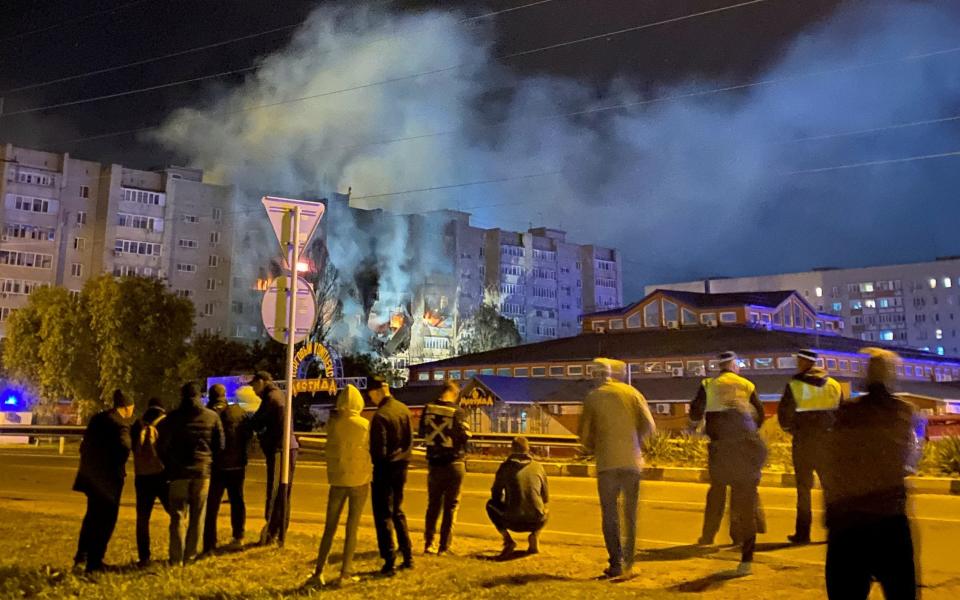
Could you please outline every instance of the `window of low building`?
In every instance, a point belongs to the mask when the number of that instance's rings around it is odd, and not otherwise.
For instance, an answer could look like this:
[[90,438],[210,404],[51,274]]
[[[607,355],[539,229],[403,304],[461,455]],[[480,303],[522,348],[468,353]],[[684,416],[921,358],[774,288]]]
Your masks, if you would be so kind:
[[551,377],[560,377],[564,376],[565,370],[563,366],[550,366],[549,373]]
[[622,330],[624,327],[624,323],[623,319],[610,319],[610,328],[613,330]]
[[728,323],[733,323],[737,321],[737,314],[732,311],[722,311],[720,315],[721,322]]
[[511,376],[512,372],[511,368],[499,368],[496,370],[496,374],[500,376]]
[[684,307],[681,311],[682,325],[695,325],[698,323],[697,314],[693,311]]
[[437,370],[433,372],[433,379],[436,381],[443,381],[445,378],[446,373],[445,370]]
[[644,321],[644,327],[661,327],[660,312],[660,304],[658,299],[650,302],[643,307]]
[[420,381],[429,381],[430,376],[429,372],[421,371],[423,372],[418,372],[417,376],[417,380]]
[[579,365],[572,365],[567,367],[567,374],[573,376],[579,376],[583,374],[583,367]]
[[826,361],[827,369],[831,370],[835,370],[837,367],[837,360],[833,358],[828,358]]
[[531,367],[531,375],[534,377],[542,377],[546,376],[546,367],[539,366],[541,367]]
[[663,363],[658,361],[650,361],[644,363],[643,370],[646,374],[659,373],[663,373]]
[[637,312],[627,317],[626,322],[627,328],[638,328],[642,326],[641,319],[641,313]]
[[774,365],[774,359],[771,357],[758,357],[753,360],[754,368],[759,370],[772,369]]
[[448,373],[448,378],[451,380],[460,380],[461,376],[461,371],[459,370],[450,370]]
[[475,369],[468,369],[464,371],[464,378],[469,380],[475,376],[477,372]]
[[484,368],[480,371],[482,375],[494,375],[494,369],[492,368]]
[[797,359],[793,355],[788,357],[777,357],[777,369],[795,369],[797,366]]
[[527,367],[516,367],[518,368],[514,368],[514,376],[517,377],[527,377],[528,375],[528,371],[529,371]]
[[666,372],[671,373],[676,369],[683,369],[683,361],[665,361],[664,365]]

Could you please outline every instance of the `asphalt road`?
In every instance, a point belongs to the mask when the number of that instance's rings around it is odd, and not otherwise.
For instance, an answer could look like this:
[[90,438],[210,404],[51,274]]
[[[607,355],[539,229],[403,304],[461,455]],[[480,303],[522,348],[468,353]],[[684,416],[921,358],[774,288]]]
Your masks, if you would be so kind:
[[[31,502],[38,502],[68,511],[82,511],[83,497],[70,490],[77,463],[76,455],[61,456],[47,452],[19,449],[0,451],[0,502],[22,504],[28,510]],[[638,548],[658,548],[691,545],[699,536],[706,485],[693,483],[643,482],[641,489]],[[910,502],[924,578],[933,583],[960,577],[960,562],[957,558],[960,536],[960,496],[915,495]],[[551,539],[601,547],[599,507],[594,479],[556,477],[551,479],[550,521],[544,534],[544,545]],[[761,488],[762,501],[767,515],[768,533],[759,537],[760,556],[776,560],[823,563],[826,545],[817,543],[803,547],[789,547],[784,542],[793,529],[795,495],[792,489]],[[327,490],[325,470],[322,464],[301,462],[296,468],[292,519],[305,524],[317,524],[318,535],[324,519]],[[456,530],[473,534],[496,535],[486,517],[484,506],[492,479],[492,475],[468,473]],[[415,550],[422,545],[421,531],[426,503],[426,471],[412,468],[409,476],[405,506],[414,534]],[[246,485],[249,535],[256,535],[262,524],[265,474],[262,462],[255,462],[249,466]],[[122,512],[132,518],[134,507],[132,479],[124,490]],[[228,505],[221,512],[221,538],[229,532]],[[725,544],[727,525],[725,521],[716,542]],[[825,540],[824,530],[815,526],[814,540]],[[368,508],[364,524],[372,525]],[[817,494],[814,499],[815,506],[820,504]]]

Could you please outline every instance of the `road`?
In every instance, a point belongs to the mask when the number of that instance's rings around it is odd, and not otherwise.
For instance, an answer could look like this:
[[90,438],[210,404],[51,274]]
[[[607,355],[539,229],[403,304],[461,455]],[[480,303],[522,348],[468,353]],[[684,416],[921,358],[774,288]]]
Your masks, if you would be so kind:
[[[77,511],[82,505],[80,495],[70,491],[78,457],[19,449],[0,451],[0,502],[28,503],[38,502],[66,511]],[[701,483],[650,482],[642,483],[639,522],[639,548],[656,548],[689,545],[699,537],[706,486]],[[910,500],[925,582],[932,584],[960,577],[960,561],[956,560],[957,541],[960,537],[960,496],[916,495]],[[556,477],[551,479],[551,518],[544,535],[544,544],[552,538],[592,546],[602,546],[599,510],[594,479]],[[793,528],[795,495],[792,489],[761,488],[761,497],[767,515],[768,533],[759,537],[760,556],[775,560],[823,563],[826,545],[818,544],[802,547],[785,547],[784,541]],[[292,520],[309,524],[323,524],[327,491],[325,469],[322,464],[303,462],[296,467]],[[468,473],[457,526],[458,530],[475,534],[495,535],[483,510],[493,476]],[[262,461],[250,464],[247,477],[248,529],[253,533],[260,531],[265,477]],[[422,530],[426,499],[426,471],[412,468],[407,487],[406,510],[413,530]],[[121,508],[132,517],[134,506],[133,485],[126,485]],[[825,540],[823,529],[814,527],[814,540]],[[724,542],[727,526],[725,522],[717,542]],[[225,534],[230,528],[225,520],[220,529]],[[415,533],[415,548],[423,539]],[[365,524],[372,527],[368,509]],[[821,502],[819,496],[814,497],[815,507]]]

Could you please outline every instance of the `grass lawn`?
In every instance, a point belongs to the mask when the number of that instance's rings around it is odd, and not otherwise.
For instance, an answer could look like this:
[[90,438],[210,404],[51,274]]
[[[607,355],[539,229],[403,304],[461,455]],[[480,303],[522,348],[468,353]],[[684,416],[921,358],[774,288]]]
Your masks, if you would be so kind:
[[[618,584],[593,579],[604,567],[605,554],[600,547],[557,543],[545,532],[540,556],[520,555],[510,561],[494,561],[499,543],[495,532],[483,537],[458,536],[455,546],[456,556],[428,557],[417,555],[415,569],[387,579],[376,576],[380,564],[372,528],[361,527],[355,571],[363,580],[346,588],[304,589],[302,585],[311,573],[319,539],[319,526],[293,522],[286,548],[247,547],[244,551],[206,558],[180,569],[157,565],[141,571],[130,564],[136,556],[133,509],[124,507],[106,559],[119,569],[91,578],[71,574],[70,567],[83,506],[78,493],[76,510],[65,512],[61,505],[7,501],[0,503],[0,596],[7,598],[199,598],[209,599],[301,597],[362,598],[509,598],[513,599],[576,598],[672,598],[695,593],[717,598],[823,598],[822,568],[811,565],[792,565],[767,562],[755,564],[755,575],[737,580],[723,574],[737,565],[733,552],[707,553],[693,547],[645,550],[638,559],[635,578]],[[155,559],[166,556],[166,516],[160,510],[154,517],[153,542]],[[327,568],[328,579],[334,579],[340,568],[336,562]],[[420,547],[422,534],[414,531],[414,546]],[[221,535],[229,530],[226,520],[221,522]],[[337,538],[335,551],[340,549],[343,538]],[[259,524],[251,520],[251,531]]]

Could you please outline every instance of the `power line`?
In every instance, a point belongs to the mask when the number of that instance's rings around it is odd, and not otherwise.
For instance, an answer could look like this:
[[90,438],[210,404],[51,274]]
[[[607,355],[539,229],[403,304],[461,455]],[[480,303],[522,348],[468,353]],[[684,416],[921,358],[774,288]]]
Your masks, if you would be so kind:
[[[609,32],[580,38],[537,48],[495,56],[493,60],[507,60],[591,41],[607,38],[710,15],[771,1],[772,0],[748,0],[746,1],[726,6]],[[310,95],[227,111],[219,114],[226,116],[336,95],[380,86],[458,70],[466,66],[481,64],[486,61],[473,61],[385,79]],[[5,116],[30,113],[65,106],[71,106],[100,100],[104,97],[93,97],[45,107],[35,107],[7,113]],[[153,90],[154,86],[121,93],[127,95]],[[542,4],[546,0],[540,0],[532,5]],[[469,20],[474,20],[480,17],[474,17]]]
[[[0,96],[29,90],[124,69],[182,56],[224,46],[300,27],[302,22],[273,28],[262,31],[166,54],[123,64],[72,75],[0,91]],[[551,2],[556,0],[539,0],[527,4],[461,19],[454,23],[463,24],[492,17]],[[377,43],[398,37],[394,35],[375,40],[370,43]],[[396,0],[387,0],[381,3],[386,6]],[[444,18],[436,18],[431,24],[441,22]]]
[[135,0],[121,5],[65,20],[60,22],[36,29],[0,38],[0,42],[5,42],[44,32],[70,24],[84,21],[101,15],[120,11],[129,7],[147,2],[149,0]]
[[960,150],[954,151],[939,153],[892,159],[885,159],[829,166],[825,167],[798,170],[783,173],[784,176],[789,176],[803,174],[811,174],[841,170],[851,169],[874,166],[905,163],[917,161],[928,160],[960,156]]
[[351,199],[372,199],[421,192],[433,191],[466,187],[480,185],[535,178],[561,174],[561,170],[553,171],[482,180],[435,186],[413,189],[358,196],[351,196]]
[[877,127],[810,136],[798,138],[782,142],[778,142],[778,144],[790,144],[811,141],[816,141],[875,133],[892,130],[958,121],[960,121],[960,115],[953,115],[955,116],[899,123]]

